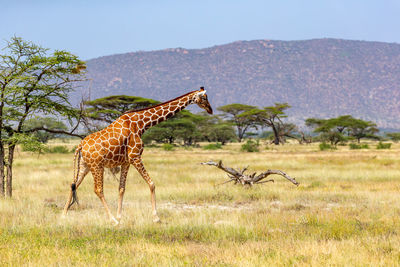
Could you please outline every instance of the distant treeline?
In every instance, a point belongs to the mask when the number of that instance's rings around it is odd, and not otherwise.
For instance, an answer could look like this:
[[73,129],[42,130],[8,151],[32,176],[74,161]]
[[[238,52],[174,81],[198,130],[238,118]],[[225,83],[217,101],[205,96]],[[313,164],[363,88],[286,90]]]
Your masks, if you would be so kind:
[[[306,144],[314,141],[327,142],[334,146],[349,141],[360,143],[361,139],[370,139],[379,140],[386,138],[395,141],[400,140],[400,133],[392,132],[385,135],[379,135],[379,130],[374,122],[363,120],[347,115],[327,119],[311,118],[305,120],[305,124],[308,128],[308,132],[301,130],[297,125],[287,122],[287,110],[291,106],[287,103],[276,103],[272,106],[261,108],[249,105],[235,103],[216,108],[220,114],[211,116],[205,113],[194,114],[188,110],[184,110],[178,113],[173,117],[147,130],[143,136],[143,142],[148,143],[154,142],[161,143],[180,143],[184,145],[193,145],[201,141],[225,143],[230,142],[240,142],[244,139],[262,138],[270,140],[271,144],[282,145],[289,139],[297,140],[301,144]],[[85,112],[89,121],[86,125],[87,133],[99,130],[116,119],[127,110],[138,109],[151,106],[159,103],[158,101],[134,96],[116,95],[85,102]]]

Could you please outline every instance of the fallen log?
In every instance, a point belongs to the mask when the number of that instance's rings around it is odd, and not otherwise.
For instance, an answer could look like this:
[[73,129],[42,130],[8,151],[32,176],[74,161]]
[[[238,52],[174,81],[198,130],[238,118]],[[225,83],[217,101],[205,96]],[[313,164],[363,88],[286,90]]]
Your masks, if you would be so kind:
[[218,185],[221,185],[226,183],[233,182],[236,184],[240,183],[239,184],[251,186],[254,184],[258,184],[270,182],[274,182],[273,178],[268,180],[262,180],[270,175],[275,174],[283,176],[285,178],[297,186],[300,184],[293,178],[288,175],[284,172],[279,170],[268,170],[256,176],[256,172],[248,175],[244,173],[247,171],[248,167],[245,168],[239,171],[229,167],[225,167],[222,163],[222,159],[217,163],[212,161],[200,163],[203,165],[207,165],[214,166],[228,173],[228,176],[230,179]]

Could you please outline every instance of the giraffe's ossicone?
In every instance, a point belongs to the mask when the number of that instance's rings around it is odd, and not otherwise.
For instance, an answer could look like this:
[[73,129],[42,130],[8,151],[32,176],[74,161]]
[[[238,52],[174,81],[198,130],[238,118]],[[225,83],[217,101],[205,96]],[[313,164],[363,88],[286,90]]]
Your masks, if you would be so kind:
[[[65,216],[69,208],[76,200],[76,191],[89,171],[92,173],[94,180],[94,191],[102,202],[107,214],[111,220],[118,224],[121,218],[123,196],[125,191],[126,177],[131,164],[134,166],[148,184],[151,192],[152,209],[154,221],[159,221],[156,210],[155,185],[145,169],[141,159],[143,148],[143,144],[141,137],[145,130],[169,118],[189,105],[195,103],[212,115],[212,109],[209,103],[205,90],[202,86],[200,90],[196,90],[161,104],[144,109],[127,111],[116,120],[104,129],[89,135],[81,141],[76,150],[74,158],[74,176],[69,196],[64,208],[63,215]],[[119,188],[119,199],[116,219],[111,213],[106,202],[103,191],[103,178],[104,168],[113,168],[121,165],[121,172]]]

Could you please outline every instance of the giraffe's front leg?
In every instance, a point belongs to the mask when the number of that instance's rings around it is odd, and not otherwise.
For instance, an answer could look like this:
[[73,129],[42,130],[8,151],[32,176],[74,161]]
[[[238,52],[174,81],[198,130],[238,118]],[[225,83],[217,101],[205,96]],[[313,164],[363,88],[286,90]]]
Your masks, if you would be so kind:
[[152,210],[153,218],[153,222],[160,222],[160,219],[157,214],[156,207],[155,187],[155,185],[145,169],[141,159],[140,157],[136,157],[132,159],[131,158],[131,162],[135,167],[141,175],[143,178],[148,184],[150,189],[151,195]]
[[121,220],[122,212],[122,206],[123,198],[125,190],[126,180],[130,164],[128,162],[127,164],[123,164],[121,167],[120,183],[119,188],[119,197],[117,213],[116,218],[119,222]]

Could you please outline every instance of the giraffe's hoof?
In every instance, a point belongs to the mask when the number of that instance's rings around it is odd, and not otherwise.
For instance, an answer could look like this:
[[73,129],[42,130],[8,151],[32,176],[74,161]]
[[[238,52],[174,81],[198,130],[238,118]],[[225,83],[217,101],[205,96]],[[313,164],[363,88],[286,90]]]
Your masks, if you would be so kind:
[[116,220],[117,220],[119,225],[123,224],[122,223],[121,218],[122,220],[122,217],[118,217],[117,215]]
[[115,226],[119,225],[119,221],[117,220],[113,217],[111,220],[114,226]]
[[153,222],[156,223],[161,223],[161,221],[159,217],[157,216],[156,215],[153,219]]

